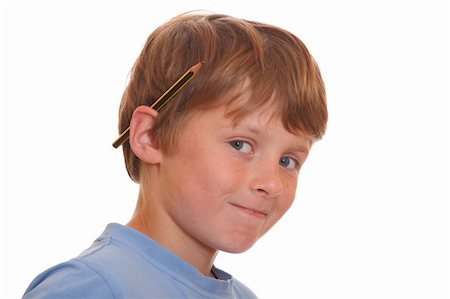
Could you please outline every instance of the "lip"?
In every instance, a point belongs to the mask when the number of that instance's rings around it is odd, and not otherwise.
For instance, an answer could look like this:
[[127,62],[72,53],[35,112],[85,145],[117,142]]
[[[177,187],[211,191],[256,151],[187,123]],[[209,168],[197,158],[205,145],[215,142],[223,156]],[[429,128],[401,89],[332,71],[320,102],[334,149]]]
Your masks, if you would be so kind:
[[258,218],[266,218],[268,213],[262,210],[257,209],[240,205],[239,204],[231,203],[229,204],[232,205],[232,206],[249,215]]

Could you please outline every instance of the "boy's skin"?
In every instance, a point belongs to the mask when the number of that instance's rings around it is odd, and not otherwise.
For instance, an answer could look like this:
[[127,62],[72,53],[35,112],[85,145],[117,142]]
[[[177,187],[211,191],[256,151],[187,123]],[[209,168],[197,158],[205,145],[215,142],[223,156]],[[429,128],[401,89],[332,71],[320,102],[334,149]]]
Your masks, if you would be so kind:
[[[46,270],[33,280],[24,295],[28,299],[50,294],[54,299],[68,296],[83,297],[88,294],[98,298],[114,297],[139,298],[152,297],[257,298],[251,290],[229,274],[213,266],[218,250],[239,253],[247,250],[283,216],[294,200],[299,172],[314,141],[321,139],[325,131],[327,118],[325,89],[318,66],[306,47],[296,36],[276,26],[234,18],[226,15],[186,13],[174,18],[157,28],[148,38],[132,69],[119,109],[119,133],[130,127],[129,140],[122,145],[126,168],[131,179],[141,185],[135,213],[126,227],[119,224],[109,224],[100,237],[80,256]],[[188,68],[202,66],[190,83],[157,113],[148,106]]]
[[[141,177],[139,198],[135,213],[128,225],[145,234],[192,265],[205,275],[212,276],[211,269],[218,250],[236,253],[247,250],[278,221],[289,208],[294,200],[299,170],[307,157],[313,139],[306,135],[294,135],[286,130],[278,117],[273,117],[270,104],[249,114],[236,124],[225,115],[230,107],[224,105],[195,113],[186,121],[173,154],[169,155],[163,152],[155,142],[152,133],[152,125],[158,116],[157,112],[146,106],[139,106],[134,112],[130,125],[130,144],[133,151],[141,161]],[[236,102],[244,102],[249,96],[249,90],[242,93]]]

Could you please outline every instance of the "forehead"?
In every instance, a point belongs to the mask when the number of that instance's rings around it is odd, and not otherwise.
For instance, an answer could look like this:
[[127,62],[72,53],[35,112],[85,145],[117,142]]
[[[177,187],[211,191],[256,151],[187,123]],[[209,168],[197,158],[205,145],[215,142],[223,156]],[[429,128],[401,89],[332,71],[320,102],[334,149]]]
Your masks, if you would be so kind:
[[[254,94],[248,85],[244,83],[241,89],[232,91],[221,99],[221,106],[223,106],[224,115],[228,118],[230,118],[234,126],[244,123],[251,119],[260,123],[261,126],[266,126],[272,123],[281,123],[287,132],[298,136],[309,137],[313,140],[315,139],[307,132],[300,129],[301,118],[297,116],[297,111],[291,111],[293,110],[287,111],[284,107],[289,100],[281,96],[274,90],[266,91],[266,93],[262,95],[260,93]],[[290,121],[292,126],[289,128],[285,125]],[[293,126],[292,122],[296,122],[297,124]]]
[[231,101],[225,101],[220,105],[199,110],[191,114],[188,126],[190,131],[200,127],[208,127],[208,131],[215,130],[226,130],[236,129],[242,132],[246,132],[255,136],[275,138],[283,136],[290,138],[294,143],[302,144],[305,151],[308,151],[314,140],[310,135],[302,132],[303,131],[291,132],[285,127],[279,113],[275,112],[269,101],[255,110],[251,110],[247,109],[246,103],[248,95],[244,93],[237,96]]

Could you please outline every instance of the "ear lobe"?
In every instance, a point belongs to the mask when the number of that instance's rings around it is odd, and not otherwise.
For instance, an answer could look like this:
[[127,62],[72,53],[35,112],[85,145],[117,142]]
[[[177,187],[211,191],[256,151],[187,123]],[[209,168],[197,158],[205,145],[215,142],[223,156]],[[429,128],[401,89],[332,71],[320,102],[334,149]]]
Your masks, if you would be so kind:
[[131,148],[135,155],[141,160],[150,164],[158,164],[161,160],[162,154],[152,135],[152,127],[158,115],[158,113],[150,107],[144,105],[138,107],[134,110],[130,124],[130,131],[129,140]]

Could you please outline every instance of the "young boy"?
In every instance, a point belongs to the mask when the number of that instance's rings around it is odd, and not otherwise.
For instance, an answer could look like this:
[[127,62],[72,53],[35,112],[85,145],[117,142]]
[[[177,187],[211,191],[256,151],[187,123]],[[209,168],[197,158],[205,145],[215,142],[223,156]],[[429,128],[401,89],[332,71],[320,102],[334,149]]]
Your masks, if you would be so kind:
[[[126,167],[131,179],[141,185],[135,213],[127,225],[109,224],[103,234],[80,256],[47,270],[36,278],[26,291],[24,298],[253,298],[257,296],[232,276],[214,266],[214,260],[219,250],[235,253],[246,251],[280,219],[293,202],[300,168],[305,161],[313,142],[321,138],[325,131],[327,116],[324,86],[317,65],[302,42],[292,34],[274,26],[238,19],[225,15],[188,13],[176,17],[154,31],[148,39],[132,70],[130,82],[122,98],[119,116],[119,131],[123,133],[130,126],[129,139],[123,145]],[[193,65],[197,65],[195,77],[158,112],[148,107],[178,78]]]

